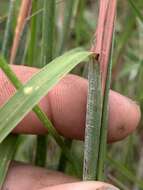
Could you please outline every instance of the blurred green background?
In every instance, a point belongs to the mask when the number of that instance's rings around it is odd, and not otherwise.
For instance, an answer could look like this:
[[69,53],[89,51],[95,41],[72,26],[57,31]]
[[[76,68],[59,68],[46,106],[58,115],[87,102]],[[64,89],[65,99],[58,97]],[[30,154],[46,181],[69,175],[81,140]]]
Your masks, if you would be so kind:
[[[112,81],[111,88],[135,100],[140,106],[143,112],[143,20],[137,16],[135,9],[130,5],[129,1],[121,0],[118,3],[115,34],[115,40],[113,60]],[[110,155],[117,163],[115,163],[108,159],[106,170],[108,180],[117,185],[122,189],[127,190],[131,189],[135,190],[139,190],[138,181],[130,179],[128,169],[132,174],[143,181],[143,134],[142,129],[143,125],[143,121],[142,119],[136,132],[124,140],[108,147],[108,151]],[[63,52],[74,47],[81,46],[89,50],[95,30],[98,12],[98,1],[94,0],[81,0],[78,7],[79,0],[71,0],[73,3],[72,11],[70,21],[70,25],[68,29],[67,41],[64,42]],[[29,60],[28,56],[30,43],[31,29],[31,19],[38,16],[38,27],[37,31],[38,35],[38,42],[36,43],[36,47],[40,47],[41,43],[41,35],[40,31],[42,10],[41,3],[43,1],[39,1],[38,7],[36,12],[33,11],[30,16],[25,25],[24,32],[21,34],[20,47],[17,53],[15,64],[28,64]],[[22,135],[15,158],[16,160],[34,163],[36,140],[36,136],[28,136]],[[65,12],[64,7],[66,3],[66,0],[56,0],[56,25],[54,43],[54,57],[56,57],[58,53],[58,48],[61,42],[60,41],[62,34],[63,20]],[[58,165],[60,150],[52,138],[47,137],[47,156],[46,167],[49,168],[56,169]],[[0,0],[0,49],[2,46],[4,33],[10,1],[6,0]],[[19,8],[21,1],[19,0],[15,0],[14,11],[11,26],[10,37],[8,42],[7,55],[7,59],[9,59],[10,51],[12,45],[17,19]],[[80,170],[82,175],[83,144],[84,143],[80,141],[73,141],[71,150],[76,154],[77,160],[79,163]],[[87,77],[87,67],[81,64],[71,72],[81,76]],[[139,12],[143,15],[143,0],[136,0],[135,3]],[[40,51],[37,51],[36,55],[34,58],[34,66],[38,66]],[[67,164],[66,173],[74,175],[74,172],[69,164]],[[126,172],[125,166],[128,170]]]

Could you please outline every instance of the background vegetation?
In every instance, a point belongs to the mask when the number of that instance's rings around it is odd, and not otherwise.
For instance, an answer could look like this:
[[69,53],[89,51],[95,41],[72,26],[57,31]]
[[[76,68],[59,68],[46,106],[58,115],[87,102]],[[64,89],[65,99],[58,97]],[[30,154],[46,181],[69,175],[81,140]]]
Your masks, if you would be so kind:
[[[51,19],[45,21],[52,25],[56,21],[56,26],[52,28],[54,32],[46,31],[54,35],[49,38],[48,44],[52,45],[44,49],[39,50],[42,43],[47,43],[45,35],[43,40],[42,31],[47,29],[42,28],[42,16],[44,9],[42,2],[36,0],[32,2],[32,13],[28,17],[25,23],[23,31],[20,37],[20,41],[18,51],[17,51],[14,63],[37,67],[42,67],[54,58],[69,49],[80,46],[89,49],[95,31],[98,12],[97,0],[67,0],[56,0],[56,7],[51,9],[56,11],[52,18],[48,15],[46,16]],[[130,1],[119,0],[118,3],[118,8],[115,33],[115,43],[113,59],[112,81],[111,88],[119,92],[132,98],[139,103],[142,111],[143,111],[143,81],[143,55],[142,51],[143,47],[143,4],[142,0],[135,1],[136,9]],[[124,140],[108,147],[108,156],[106,167],[107,180],[124,190],[132,189],[134,190],[143,189],[143,170],[140,168],[143,168],[143,136],[142,129],[143,121],[141,121],[139,126],[135,133]],[[45,142],[38,137],[38,141],[35,135],[28,136],[22,135],[20,138],[15,156],[15,160],[33,163],[36,162],[37,165],[44,165],[39,161],[39,157],[35,162],[36,152],[41,150],[36,149],[37,141],[47,145],[47,157],[45,167],[55,169],[59,168],[59,157],[61,153],[60,150],[53,139],[49,136],[45,136]],[[11,49],[14,37],[14,32],[17,22],[17,18],[21,0],[11,1],[11,3],[14,2],[10,24],[10,27],[8,43],[3,51],[5,58],[9,61]],[[0,45],[1,53],[3,48],[4,34],[9,11],[9,0],[0,0]],[[77,161],[79,165],[80,176],[82,176],[83,142],[80,141],[72,141],[71,149],[76,155]],[[87,77],[87,66],[82,63],[72,70],[72,73],[85,77]],[[62,168],[69,174],[76,175],[70,164],[67,163],[66,168]],[[49,57],[45,60],[41,60],[41,50],[43,54],[48,52]]]

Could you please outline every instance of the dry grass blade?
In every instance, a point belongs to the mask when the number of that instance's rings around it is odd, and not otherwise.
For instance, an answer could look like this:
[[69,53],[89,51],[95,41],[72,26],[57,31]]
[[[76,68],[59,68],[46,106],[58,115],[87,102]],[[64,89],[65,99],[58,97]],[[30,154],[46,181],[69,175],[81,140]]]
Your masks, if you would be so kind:
[[32,0],[22,0],[21,5],[19,12],[17,23],[15,31],[15,34],[12,47],[11,52],[10,60],[10,64],[14,64],[15,59],[16,55],[20,40],[20,37],[23,30],[26,22],[26,18],[27,18],[31,9],[31,6]]

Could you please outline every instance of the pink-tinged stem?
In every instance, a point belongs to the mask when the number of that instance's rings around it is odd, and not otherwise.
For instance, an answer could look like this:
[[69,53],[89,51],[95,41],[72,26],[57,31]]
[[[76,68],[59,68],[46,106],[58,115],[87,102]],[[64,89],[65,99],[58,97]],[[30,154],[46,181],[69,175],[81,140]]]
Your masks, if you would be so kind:
[[111,47],[112,43],[112,39],[113,33],[116,14],[116,8],[117,0],[101,0],[100,3],[99,14],[97,27],[95,35],[95,43],[92,48],[91,51],[96,52],[94,53],[98,54],[98,61],[100,65],[101,76],[102,80],[102,88],[104,93],[106,79],[108,63],[110,52]]
[[29,14],[31,7],[32,0],[22,0],[20,9],[19,13],[16,27],[15,32],[15,34],[12,47],[11,52],[10,60],[10,64],[14,64],[15,59],[17,51],[19,44],[20,39],[22,31],[23,31],[26,21],[26,19]]
[[117,0],[100,0],[99,14],[97,28],[95,35],[95,40],[91,50],[95,54],[95,58],[89,64],[89,72],[88,77],[89,83],[87,104],[86,121],[85,138],[84,159],[83,176],[83,180],[104,180],[104,174],[103,174],[106,157],[107,132],[108,114],[108,99],[110,86],[111,76],[111,69],[112,65],[110,59],[111,61],[110,55],[111,56],[113,32],[114,30],[114,25],[116,13],[116,6]]

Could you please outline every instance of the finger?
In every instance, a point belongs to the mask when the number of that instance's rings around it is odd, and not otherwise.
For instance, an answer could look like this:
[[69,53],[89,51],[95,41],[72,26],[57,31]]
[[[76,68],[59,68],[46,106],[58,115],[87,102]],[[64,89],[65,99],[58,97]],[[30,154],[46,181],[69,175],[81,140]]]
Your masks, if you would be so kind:
[[43,168],[31,166],[32,165],[17,163],[19,162],[13,162],[10,167],[2,190],[10,189],[11,190],[36,190],[50,186],[66,183],[70,183],[78,181],[76,178],[68,176],[62,173],[54,171],[51,171]]
[[[48,95],[41,100],[40,105],[46,113],[53,123],[55,127],[59,132],[61,134],[69,138],[83,139],[84,135],[85,123],[86,109],[87,89],[88,85],[87,80],[77,76],[72,75],[68,75],[48,93]],[[124,138],[136,128],[140,119],[140,111],[138,106],[134,102],[114,91],[110,91],[109,104],[109,128],[108,141],[115,141]],[[14,131],[16,133],[33,133],[42,134],[47,132],[33,112],[30,112],[16,128]],[[14,89],[2,72],[0,74],[0,105],[4,104],[14,92]],[[13,66],[12,68],[22,82],[25,82],[35,73],[39,71],[37,69],[20,66]]]
[[41,189],[39,190],[119,190],[119,189],[113,186],[106,183],[100,182],[91,181],[89,182],[80,182],[65,184],[54,186]]
[[31,166],[31,165],[13,162],[10,168],[4,184],[3,189],[22,190],[28,189],[31,190],[40,190],[38,189],[45,190],[85,190],[89,189],[108,190],[118,190],[115,187],[105,183],[99,182],[78,182],[79,180],[73,177],[68,176],[56,171],[50,171],[43,168]]

